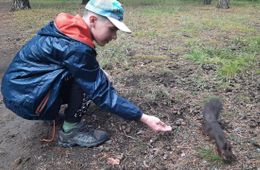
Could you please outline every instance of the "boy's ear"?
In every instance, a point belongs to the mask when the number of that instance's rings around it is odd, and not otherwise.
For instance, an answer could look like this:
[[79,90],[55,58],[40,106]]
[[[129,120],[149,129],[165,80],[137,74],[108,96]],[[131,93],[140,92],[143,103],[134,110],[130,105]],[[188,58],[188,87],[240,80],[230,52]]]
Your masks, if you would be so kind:
[[97,18],[97,17],[92,15],[92,16],[89,17],[89,21],[92,25],[93,24],[96,22]]

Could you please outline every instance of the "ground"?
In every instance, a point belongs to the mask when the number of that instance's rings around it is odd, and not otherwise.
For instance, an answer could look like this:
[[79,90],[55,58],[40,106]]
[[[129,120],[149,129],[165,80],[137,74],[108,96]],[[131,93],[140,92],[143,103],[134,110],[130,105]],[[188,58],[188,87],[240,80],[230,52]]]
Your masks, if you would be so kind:
[[[255,169],[260,170],[260,130],[259,126],[260,122],[259,100],[260,80],[259,73],[253,68],[228,79],[223,86],[223,80],[214,76],[216,69],[214,64],[199,64],[183,57],[187,51],[181,50],[174,52],[167,49],[171,47],[167,43],[177,46],[185,41],[176,42],[173,35],[165,40],[157,39],[161,44],[156,50],[152,48],[158,42],[148,41],[138,41],[129,48],[125,49],[124,53],[130,59],[126,65],[105,63],[104,67],[112,77],[115,86],[120,94],[137,104],[145,113],[155,115],[173,127],[173,131],[168,133],[155,133],[139,122],[126,121],[116,115],[100,110],[92,103],[89,113],[84,118],[88,123],[96,127],[107,131],[111,139],[99,147],[89,148],[74,147],[70,148],[64,148],[57,146],[55,142],[49,143],[43,143],[39,140],[50,134],[51,127],[48,122],[24,120],[5,108],[1,95],[0,98],[0,169],[92,169]],[[213,96],[220,97],[224,104],[224,109],[221,114],[220,121],[229,141],[231,142],[237,161],[230,164],[224,164],[217,155],[214,142],[201,132],[202,118],[201,111],[206,100]],[[0,71],[1,77],[17,51],[30,34],[17,25],[15,20],[16,14],[7,12],[11,3],[5,2],[0,2],[0,13],[1,17],[0,24],[1,35],[0,40],[0,52],[1,56]],[[181,35],[183,39],[190,38],[189,33]],[[157,53],[145,51],[149,46]],[[145,39],[140,32],[134,35]],[[255,25],[259,32],[259,21]],[[209,34],[213,30],[208,30],[205,34]],[[233,35],[227,33],[226,37]],[[140,18],[139,23],[144,22]],[[230,13],[235,12],[230,9]],[[124,35],[119,35],[124,39]]]

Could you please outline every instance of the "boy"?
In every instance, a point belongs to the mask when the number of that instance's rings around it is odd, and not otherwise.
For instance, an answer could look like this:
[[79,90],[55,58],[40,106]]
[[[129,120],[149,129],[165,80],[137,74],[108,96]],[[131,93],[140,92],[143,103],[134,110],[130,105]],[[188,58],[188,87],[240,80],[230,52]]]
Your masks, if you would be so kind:
[[127,100],[118,95],[105,73],[99,66],[96,56],[94,40],[98,45],[103,46],[112,40],[117,38],[117,30],[119,30],[130,33],[130,29],[122,22],[124,10],[121,5],[117,0],[90,0],[86,6],[86,10],[82,18],[78,15],[74,16],[64,13],[59,14],[54,21],[44,27],[26,44],[22,48],[16,55],[6,72],[2,81],[2,93],[6,107],[25,119],[36,120],[53,120],[57,119],[60,106],[65,103],[69,104],[64,113],[64,122],[61,129],[58,133],[58,145],[68,147],[78,145],[84,147],[92,147],[101,144],[109,138],[106,132],[99,130],[90,130],[86,124],[81,120],[82,116],[86,113],[89,101],[93,101],[98,106],[129,120],[139,120],[151,128],[156,131],[171,131],[171,127],[162,122],[159,118],[142,113],[139,108]]

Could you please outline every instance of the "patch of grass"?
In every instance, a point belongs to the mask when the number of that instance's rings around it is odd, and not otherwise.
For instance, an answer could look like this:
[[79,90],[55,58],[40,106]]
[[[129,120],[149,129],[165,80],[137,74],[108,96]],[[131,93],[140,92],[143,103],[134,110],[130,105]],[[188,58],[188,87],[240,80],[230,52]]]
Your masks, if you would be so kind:
[[172,105],[172,103],[170,102],[172,98],[172,94],[170,93],[170,89],[161,84],[158,85],[155,81],[145,75],[133,75],[134,78],[135,76],[135,80],[132,80],[136,82],[135,88],[131,88],[126,91],[128,97],[132,97],[133,96],[138,98],[142,98],[144,104],[151,103],[157,103],[159,99],[159,101],[165,101],[164,104],[168,106]]
[[218,64],[219,60],[218,62],[219,56],[217,59],[217,51],[220,55],[224,56],[222,55],[226,52],[225,51],[221,51],[216,49],[214,49],[210,47],[196,46],[198,47],[194,47],[190,53],[186,55],[187,59],[189,59],[195,61],[200,64],[212,63],[217,64]]
[[195,45],[194,47],[189,54],[186,55],[186,58],[194,61],[200,64],[214,64],[218,66],[218,71],[219,75],[223,76],[232,77],[236,75],[236,74],[249,68],[249,66],[252,66],[256,60],[256,56],[259,52],[260,47],[259,42],[260,42],[259,37],[255,37],[257,38],[252,38],[244,40],[239,40],[241,39],[237,38],[231,42],[229,46],[226,47],[228,48],[218,48],[210,46],[200,45]]
[[81,13],[82,13],[81,8],[81,2],[76,0],[33,0],[35,1],[30,1],[30,6],[31,4],[32,9],[28,10],[20,10],[13,12],[14,16],[14,21],[19,28],[17,29],[21,29],[23,30],[23,34],[28,38],[24,41],[26,41],[32,37],[40,28],[55,18],[56,15],[62,12],[66,12],[74,14]]
[[223,162],[221,157],[213,152],[211,149],[205,148],[199,148],[197,151],[198,154],[201,158],[211,162],[212,163],[218,164],[222,164]]
[[143,31],[137,31],[133,33],[135,37],[142,38],[144,38],[148,36],[149,37],[154,37],[158,36],[158,33],[157,32],[152,30],[150,31],[145,30]]
[[[145,101],[150,102],[157,102],[159,100],[166,100],[166,101],[170,99],[171,97],[171,93],[170,95],[169,89],[162,85],[152,85],[152,80],[146,79],[149,81],[140,81],[139,83],[140,91],[139,89],[140,94],[139,94]],[[146,85],[149,84],[149,86]]]
[[243,70],[244,68],[248,66],[248,65],[251,61],[255,61],[254,60],[253,58],[237,58],[239,59],[229,60],[223,60],[222,65],[222,66],[219,71],[221,75],[231,77],[235,75],[239,72]]
[[184,7],[172,5],[170,6],[165,6],[165,3],[163,6],[157,5],[149,7],[151,8],[146,8],[142,10],[143,15],[149,16],[166,17],[168,16],[166,15],[172,15],[176,14],[181,11],[186,11],[186,8]]
[[108,64],[116,65],[118,64],[123,67],[128,67],[129,63],[129,59],[126,55],[126,49],[131,45],[126,43],[122,44],[122,41],[118,40],[120,41],[115,41],[111,42],[104,47],[97,46],[98,58],[99,61],[102,66]]
[[[227,111],[221,110],[223,111],[219,114],[221,115],[219,119],[221,120],[224,119],[230,120],[235,119],[239,119],[239,114],[237,112],[233,111]],[[224,101],[223,104],[225,105]]]
[[207,103],[209,100],[214,99],[218,99],[222,100],[217,96],[211,95],[213,96],[209,96],[203,99],[203,104]]
[[137,56],[133,57],[133,59],[143,61],[144,60],[159,61],[165,60],[169,60],[172,59],[168,56]]
[[246,103],[251,103],[250,97],[249,96],[242,93],[240,93],[236,95],[236,100],[243,103],[248,104]]
[[219,82],[221,83],[219,83],[217,88],[222,91],[223,91],[229,87],[230,87],[230,82],[228,81],[220,80]]
[[132,1],[126,0],[122,0],[119,2],[121,2],[126,5],[129,6],[139,7],[140,6],[148,6],[148,7],[152,6],[156,6],[161,7],[161,6],[168,7],[166,6],[170,7],[168,6],[174,7],[174,5],[178,5],[179,7],[179,5],[188,4],[201,4],[201,2],[194,1],[190,0],[183,0],[185,1],[181,0],[141,0],[143,1],[137,0],[130,0]]
[[232,5],[235,6],[243,6],[247,5],[258,6],[260,5],[259,3],[260,1],[258,0],[234,0],[233,2],[232,0]]
[[75,0],[33,0],[35,1],[30,1],[30,2],[32,9],[48,9],[65,10],[70,11],[74,9],[76,9],[81,5],[81,1]]
[[174,135],[177,139],[177,136],[182,135],[181,131],[182,133],[181,128],[180,126],[177,126],[175,130],[174,128],[174,133],[173,137]]
[[257,70],[256,71],[256,75],[260,75],[260,69],[259,69]]
[[232,134],[231,133],[228,137],[228,140],[235,142],[237,144],[241,144],[242,142],[241,138],[239,136]]

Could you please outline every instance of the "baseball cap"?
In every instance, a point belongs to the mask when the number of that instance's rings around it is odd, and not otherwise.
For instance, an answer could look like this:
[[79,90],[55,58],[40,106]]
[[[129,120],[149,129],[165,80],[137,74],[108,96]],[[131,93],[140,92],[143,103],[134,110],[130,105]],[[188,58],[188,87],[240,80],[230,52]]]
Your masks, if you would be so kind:
[[85,7],[88,10],[92,12],[105,17],[115,26],[120,30],[129,33],[131,33],[131,31],[123,22],[123,18],[124,10],[121,4],[121,3],[116,0],[89,0],[89,1]]

